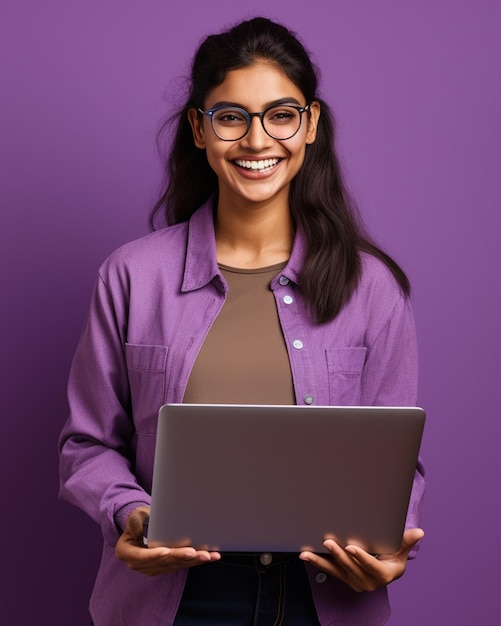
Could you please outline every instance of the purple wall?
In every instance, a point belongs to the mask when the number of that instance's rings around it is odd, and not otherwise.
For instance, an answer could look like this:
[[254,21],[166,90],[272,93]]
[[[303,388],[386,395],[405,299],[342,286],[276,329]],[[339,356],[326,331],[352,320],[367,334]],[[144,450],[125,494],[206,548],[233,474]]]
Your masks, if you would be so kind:
[[[501,6],[497,0],[464,0],[291,2],[254,0],[252,12],[280,19],[299,32],[323,69],[323,93],[338,115],[340,149],[352,189],[376,238],[404,265],[414,283],[414,302],[421,347],[420,401],[429,414],[423,448],[429,483],[425,514],[426,539],[419,558],[392,588],[394,626],[495,625],[498,611],[500,499],[499,410],[494,408],[500,373],[499,183],[501,91],[499,77]],[[87,625],[86,605],[99,557],[99,530],[82,513],[57,500],[57,436],[66,417],[65,387],[68,367],[83,322],[97,267],[114,247],[146,232],[146,215],[158,189],[159,171],[154,143],[158,122],[174,100],[193,48],[204,35],[251,13],[223,0],[181,2],[126,0],[24,0],[4,0],[0,29],[1,61],[1,206],[2,424],[0,464],[2,477],[0,623],[6,626]]]

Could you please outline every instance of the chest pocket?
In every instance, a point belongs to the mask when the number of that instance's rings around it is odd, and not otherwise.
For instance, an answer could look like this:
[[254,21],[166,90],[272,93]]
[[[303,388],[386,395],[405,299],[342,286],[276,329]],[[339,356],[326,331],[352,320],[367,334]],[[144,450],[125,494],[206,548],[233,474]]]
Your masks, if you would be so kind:
[[158,413],[159,409],[165,401],[166,373],[166,365],[168,348],[163,346],[148,345],[126,344],[125,351],[131,396],[132,413],[137,433],[156,435],[156,430]]
[[328,372],[329,388],[329,399],[331,404],[335,405],[348,406],[359,405],[361,401],[361,387],[362,373],[365,361],[367,348],[363,347],[347,348],[332,348],[326,349],[326,356]]

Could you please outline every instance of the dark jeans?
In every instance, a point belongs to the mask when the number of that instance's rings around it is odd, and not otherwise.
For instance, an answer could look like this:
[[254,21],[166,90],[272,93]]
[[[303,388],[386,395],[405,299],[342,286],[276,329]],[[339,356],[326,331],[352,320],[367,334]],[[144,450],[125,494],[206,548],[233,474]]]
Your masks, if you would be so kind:
[[303,562],[299,560],[297,554],[273,554],[271,563],[263,565],[258,554],[237,555],[233,553],[223,555],[221,561],[190,569],[185,589],[175,621],[173,626],[277,626],[281,625],[306,626],[318,626],[318,620]]
[[263,565],[260,560],[260,554],[222,554],[221,561],[190,569],[186,585],[173,626],[319,626],[319,623],[304,565],[299,559],[297,554],[273,553],[271,564]]

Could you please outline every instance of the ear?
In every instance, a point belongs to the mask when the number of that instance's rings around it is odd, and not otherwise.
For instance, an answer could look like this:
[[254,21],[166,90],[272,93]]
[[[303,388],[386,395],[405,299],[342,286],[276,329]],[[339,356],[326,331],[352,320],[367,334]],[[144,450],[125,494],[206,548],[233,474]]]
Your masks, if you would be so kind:
[[199,112],[196,108],[190,108],[188,111],[188,119],[192,129],[194,141],[195,144],[198,148],[205,149],[206,147],[203,116]]
[[310,105],[308,119],[308,124],[306,138],[306,143],[311,144],[315,142],[316,138],[319,116],[320,118],[321,110],[320,103],[314,100]]

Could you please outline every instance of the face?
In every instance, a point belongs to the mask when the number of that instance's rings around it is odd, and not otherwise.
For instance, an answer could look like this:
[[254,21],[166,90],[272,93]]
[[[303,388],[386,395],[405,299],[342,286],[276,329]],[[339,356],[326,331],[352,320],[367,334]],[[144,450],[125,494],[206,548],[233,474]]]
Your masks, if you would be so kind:
[[224,141],[218,138],[212,129],[210,120],[207,115],[201,115],[194,109],[188,113],[197,147],[206,150],[208,161],[219,179],[219,202],[234,203],[238,202],[259,203],[280,202],[287,207],[290,183],[303,164],[306,146],[314,142],[320,110],[319,104],[306,102],[302,93],[295,85],[277,66],[265,61],[259,61],[250,66],[229,72],[224,82],[210,92],[203,104],[205,111],[222,103],[243,108],[250,112],[260,112],[275,103],[297,105],[303,107],[310,104],[310,114],[303,112],[301,127],[293,137],[285,140],[274,139],[266,133],[258,117],[253,117],[249,131],[243,138],[233,141]]

